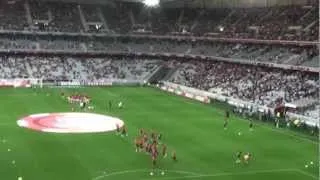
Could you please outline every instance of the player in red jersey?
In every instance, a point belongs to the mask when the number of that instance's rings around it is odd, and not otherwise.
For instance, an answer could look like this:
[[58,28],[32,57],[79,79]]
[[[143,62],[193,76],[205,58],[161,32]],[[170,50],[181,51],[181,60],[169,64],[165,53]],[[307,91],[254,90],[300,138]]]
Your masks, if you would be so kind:
[[146,151],[148,154],[149,150],[148,149],[149,145],[148,141],[148,137],[146,133],[143,134],[142,142],[143,140],[143,145],[145,149],[145,153]]
[[150,153],[151,149],[150,151],[151,148],[151,146],[148,142],[144,142],[144,145],[145,151],[147,154]]
[[152,153],[152,146],[153,148],[152,144],[148,143],[147,153]]
[[151,145],[151,150],[152,162],[154,169],[156,165],[156,161],[158,156],[158,151],[156,146],[155,145]]
[[157,167],[157,160],[158,154],[156,149],[150,148],[152,149],[151,152],[152,166],[152,170],[150,174],[151,175],[153,175],[155,170]]
[[163,158],[166,158],[167,156],[167,146],[164,144],[162,144],[162,154]]
[[143,135],[143,140],[145,143],[148,142],[148,136],[145,132]]
[[137,137],[135,140],[136,152],[140,152],[143,147],[143,142],[141,137]]

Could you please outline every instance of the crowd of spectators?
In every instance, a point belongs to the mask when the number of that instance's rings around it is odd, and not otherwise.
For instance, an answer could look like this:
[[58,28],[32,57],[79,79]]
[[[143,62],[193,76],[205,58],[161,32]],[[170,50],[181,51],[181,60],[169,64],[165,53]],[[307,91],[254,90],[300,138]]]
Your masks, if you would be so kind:
[[74,32],[90,31],[84,27],[86,22],[93,22],[102,23],[104,20],[110,31],[100,31],[102,32],[132,33],[137,31],[141,33],[150,32],[157,34],[194,35],[199,36],[207,35],[211,36],[235,38],[244,38],[300,40],[314,41],[319,39],[319,27],[318,4],[282,6],[259,8],[243,8],[195,9],[182,8],[178,9],[171,8],[151,9],[146,9],[142,4],[128,3],[116,3],[115,7],[103,5],[94,5],[62,3],[40,3],[36,1],[28,1],[24,2],[17,2],[12,4],[0,3],[0,28],[20,30],[29,28],[34,24],[28,24],[28,18],[32,20],[48,20],[49,23],[39,29],[47,31]]
[[302,99],[307,100],[319,98],[319,78],[317,73],[309,73],[297,71],[291,71],[280,69],[274,69],[262,67],[227,63],[223,62],[201,61],[193,61],[181,62],[176,62],[175,66],[179,67],[171,78],[170,81],[190,87],[194,87],[200,89],[244,100],[261,105],[265,105],[271,107],[275,107],[280,100],[283,102],[295,102]]
[[319,54],[317,48],[315,47],[276,45],[242,43],[226,43],[220,42],[210,43],[198,42],[178,41],[156,40],[140,40],[93,38],[54,37],[41,37],[33,38],[22,36],[5,36],[0,38],[0,49],[21,49],[56,50],[85,52],[90,51],[117,52],[152,53],[166,53],[192,55],[197,55],[221,57],[242,60],[252,61],[293,65],[299,65],[311,67],[319,67],[318,58],[319,60]]
[[109,79],[142,80],[151,73],[157,69],[161,62],[160,60],[127,59],[125,58],[87,58],[65,57],[61,57],[55,56],[51,57],[29,56],[24,57],[18,56],[0,56],[0,78],[35,78],[47,80],[84,80],[88,81]]

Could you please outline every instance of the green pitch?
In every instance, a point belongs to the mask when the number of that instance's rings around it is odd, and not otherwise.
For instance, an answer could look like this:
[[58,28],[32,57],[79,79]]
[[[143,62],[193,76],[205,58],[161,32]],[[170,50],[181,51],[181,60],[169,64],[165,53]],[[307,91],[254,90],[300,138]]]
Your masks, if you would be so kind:
[[[20,176],[25,180],[124,180],[161,179],[220,180],[280,180],[284,179],[297,180],[314,180],[319,176],[318,142],[305,137],[304,135],[285,130],[277,130],[266,124],[255,125],[254,132],[249,131],[248,122],[232,115],[228,130],[223,130],[223,122],[224,110],[210,105],[206,105],[162,92],[156,89],[137,87],[113,87],[111,88],[54,89],[39,90],[25,89],[0,89],[1,106],[0,111],[0,180],[16,180]],[[125,121],[130,135],[126,138],[117,137],[114,132],[94,134],[63,134],[43,133],[21,128],[16,125],[16,121],[21,117],[31,114],[50,112],[66,112],[71,111],[71,106],[59,96],[61,91],[68,93],[77,92],[85,93],[93,98],[94,112],[116,116]],[[150,177],[151,158],[144,153],[136,153],[132,142],[139,128],[155,130],[163,134],[163,141],[167,144],[169,153],[175,149],[177,153],[178,162],[173,162],[169,156],[165,159],[161,159],[159,164],[165,171],[164,176],[157,172]],[[237,151],[249,152],[253,153],[253,160],[247,165],[235,163],[234,156]],[[110,99],[115,103],[121,101],[125,104],[123,109],[114,108],[110,111],[106,109]],[[313,166],[309,163],[313,161]]]

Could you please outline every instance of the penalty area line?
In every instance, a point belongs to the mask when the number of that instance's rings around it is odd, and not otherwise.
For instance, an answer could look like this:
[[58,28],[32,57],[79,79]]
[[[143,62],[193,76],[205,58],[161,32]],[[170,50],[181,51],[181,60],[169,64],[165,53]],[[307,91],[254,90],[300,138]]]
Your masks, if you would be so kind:
[[282,131],[280,128],[279,130],[271,127],[265,126],[262,124],[261,124],[258,126],[266,129],[267,129],[267,130],[275,132],[281,134],[303,141],[313,144],[318,145],[319,143],[310,139],[307,139],[309,138],[298,136],[300,135],[289,131]]
[[175,177],[166,177],[152,178],[142,179],[144,180],[148,180],[152,179],[152,180],[156,179],[163,180],[169,180],[186,179],[194,179],[198,178],[213,177],[231,176],[243,175],[260,174],[267,173],[284,172],[297,172],[297,169],[273,169],[269,170],[258,170],[254,171],[238,172],[220,173],[204,175],[193,175],[189,176]]
[[320,178],[307,172],[300,169],[295,169],[295,171],[306,176],[310,177],[314,179],[317,179]]
[[198,173],[187,171],[173,170],[172,171],[170,170],[164,170],[162,171],[175,173],[184,174],[188,174],[196,176],[200,176],[205,174],[203,174]]

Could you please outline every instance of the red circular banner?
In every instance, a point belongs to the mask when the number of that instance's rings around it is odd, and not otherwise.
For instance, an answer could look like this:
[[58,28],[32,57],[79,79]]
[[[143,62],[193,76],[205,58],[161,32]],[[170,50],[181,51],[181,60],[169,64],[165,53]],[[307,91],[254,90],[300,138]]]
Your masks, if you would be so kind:
[[118,125],[120,127],[124,125],[123,121],[117,118],[109,116],[91,113],[47,113],[43,114],[38,114],[30,115],[21,119],[16,122],[21,127],[32,129],[38,131],[48,132],[63,133],[85,133],[100,132],[104,132],[116,130]]

